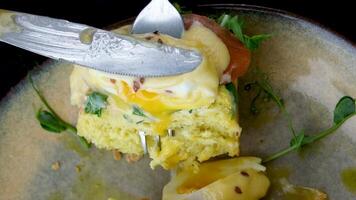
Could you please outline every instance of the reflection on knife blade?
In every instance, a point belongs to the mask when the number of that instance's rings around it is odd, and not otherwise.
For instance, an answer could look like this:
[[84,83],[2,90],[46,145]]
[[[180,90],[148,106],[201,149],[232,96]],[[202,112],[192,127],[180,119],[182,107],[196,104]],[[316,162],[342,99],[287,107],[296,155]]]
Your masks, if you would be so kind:
[[98,70],[110,73],[132,76],[145,77],[168,76],[180,74],[192,71],[200,64],[202,60],[201,55],[197,51],[179,48],[163,44],[149,42],[133,38],[133,37],[117,34],[80,24],[68,22],[69,21],[21,13],[0,10],[0,41],[2,41],[47,57],[64,60]]

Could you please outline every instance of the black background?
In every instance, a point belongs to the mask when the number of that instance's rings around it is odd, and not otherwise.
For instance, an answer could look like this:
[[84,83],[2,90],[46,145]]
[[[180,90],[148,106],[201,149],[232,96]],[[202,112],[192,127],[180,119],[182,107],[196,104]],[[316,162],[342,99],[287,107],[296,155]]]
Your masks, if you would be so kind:
[[[121,20],[130,17],[134,16],[150,1],[144,0],[51,0],[0,0],[0,8],[59,18],[63,18],[73,22],[77,22],[87,24],[95,27],[102,28]],[[309,1],[303,0],[266,1],[260,0],[261,1],[204,0],[189,1],[177,0],[176,2],[191,8],[194,10],[194,5],[201,3],[238,3],[265,6],[285,10],[306,17],[322,24],[341,34],[351,41],[356,42],[356,31],[355,24],[356,16],[354,7],[350,1],[321,1],[320,3],[310,0]],[[28,70],[32,68],[36,63],[41,65],[45,58],[5,44],[0,43],[0,55],[1,60],[0,69],[0,97],[4,96],[9,90],[13,86],[26,75]]]

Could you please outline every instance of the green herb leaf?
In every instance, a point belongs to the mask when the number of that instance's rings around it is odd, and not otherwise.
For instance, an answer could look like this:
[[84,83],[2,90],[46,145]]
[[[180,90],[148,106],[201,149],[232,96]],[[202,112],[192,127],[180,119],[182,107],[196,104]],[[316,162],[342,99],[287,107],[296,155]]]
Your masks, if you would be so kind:
[[258,77],[258,81],[257,79],[256,83],[277,105],[280,109],[282,109],[284,108],[284,104],[282,99],[274,90],[268,79],[267,75],[261,71],[257,68],[255,70],[256,76]]
[[291,147],[295,146],[297,148],[295,149],[300,149],[302,147],[304,138],[305,138],[305,136],[304,132],[302,132],[300,133],[291,139],[290,144]]
[[238,104],[238,94],[236,88],[234,84],[230,82],[231,83],[228,83],[225,85],[226,89],[230,92],[233,98],[235,103]]
[[251,37],[244,35],[244,43],[247,48],[253,51],[259,48],[262,42],[270,38],[272,36],[269,34],[261,34],[259,35],[255,35]]
[[[305,135],[302,141],[301,147],[302,146],[309,144],[310,144],[316,141],[314,137],[315,136],[311,136]],[[334,130],[330,131],[331,130],[329,129],[326,130],[329,132],[329,130],[331,134]]]
[[245,35],[244,35],[242,30],[244,25],[244,21],[240,18],[238,16],[234,16],[234,17],[225,18],[226,21],[223,23],[222,22],[220,23],[225,25],[222,27],[224,27],[230,30],[234,33],[235,37],[237,37],[241,42],[245,44]]
[[39,121],[42,128],[48,131],[56,133],[60,133],[63,131],[68,131],[78,138],[82,146],[86,148],[90,148],[91,144],[86,139],[82,137],[77,135],[77,129],[69,123],[66,122],[59,117],[59,116],[48,103],[47,101],[41,93],[34,83],[32,78],[30,74],[29,79],[29,80],[33,88],[40,99],[49,111],[41,110],[41,109],[37,112],[36,117],[38,121]]
[[67,129],[66,124],[64,124],[55,116],[51,113],[47,111],[41,110],[39,110],[36,116],[36,117],[40,123],[41,127],[51,132],[57,133],[61,133],[61,132],[66,130]]
[[348,96],[344,96],[346,97],[341,98],[339,102],[338,102],[334,111],[334,123],[337,124],[339,123],[349,116],[355,113],[356,111],[356,107],[355,100],[352,98]]
[[193,12],[190,10],[186,10],[186,7],[182,6],[181,6],[176,2],[174,2],[173,5],[177,10],[180,14],[188,14]]
[[236,88],[234,84],[230,82],[231,83],[226,84],[225,87],[230,93],[232,97],[233,101],[233,105],[232,112],[233,110],[232,116],[236,116],[237,112],[238,102],[238,94]]
[[281,97],[274,90],[268,79],[267,75],[257,68],[255,68],[255,77],[257,77],[257,81],[245,85],[245,89],[246,91],[250,91],[252,87],[258,87],[258,92],[257,94],[251,102],[250,109],[251,113],[254,114],[258,114],[259,110],[256,104],[258,99],[262,96],[261,94],[262,92],[268,96],[268,98],[273,100],[286,118],[288,122],[288,127],[292,133],[295,138],[296,136],[296,131],[295,131],[291,116],[290,115],[286,109],[283,101]]
[[262,42],[271,37],[271,35],[269,34],[263,34],[251,36],[245,35],[243,32],[244,21],[239,17],[236,15],[232,17],[232,16],[227,14],[223,14],[217,19],[217,23],[221,24],[219,25],[229,30],[232,31],[235,36],[236,37],[244,44],[246,48],[250,49],[252,51],[256,50],[260,46]]
[[211,15],[210,18],[216,21],[221,27],[225,27],[225,28],[230,25],[228,24],[231,19],[231,16],[227,14],[223,14],[219,16],[215,15]]
[[177,10],[179,13],[182,13],[182,9],[180,5],[176,2],[174,2],[173,5]]
[[239,96],[238,98],[237,90],[234,84],[233,83],[229,83],[225,85],[225,88],[229,91],[233,98],[235,104],[238,105],[239,101]]
[[92,147],[91,146],[92,144],[83,137],[81,136],[79,136],[77,137],[79,141],[82,146],[88,149]]
[[259,110],[257,106],[257,101],[260,97],[262,93],[263,89],[259,88],[259,89],[256,95],[252,100],[250,106],[250,112],[255,115],[259,114],[260,111]]
[[132,114],[143,117],[147,117],[144,113],[142,109],[139,107],[135,105],[133,107],[133,113]]
[[356,106],[355,101],[352,97],[346,96],[340,99],[335,108],[334,113],[334,125],[329,128],[317,134],[307,136],[302,133],[299,134],[291,140],[290,145],[291,146],[278,152],[270,156],[269,156],[262,161],[265,163],[274,160],[283,156],[295,150],[297,150],[301,148],[306,145],[310,145],[319,140],[320,140],[333,133],[341,127],[343,123],[344,123],[349,119],[354,116],[356,116],[356,112],[355,107]]
[[[288,127],[292,133],[295,138],[296,136],[296,131],[295,131],[292,119],[289,113],[286,109],[284,103],[282,99],[273,89],[267,78],[262,78],[263,79],[258,80],[257,83],[258,86],[275,102],[286,118],[288,122]],[[266,76],[264,75],[262,75],[262,77]]]
[[61,121],[63,121],[56,113],[48,103],[47,101],[37,87],[34,83],[32,77],[30,73],[29,78],[29,80],[33,89],[34,89],[36,93],[40,99],[41,101],[46,107],[50,112],[53,115],[58,119]]
[[98,92],[92,92],[92,93],[88,95],[87,100],[85,104],[85,112],[88,113],[98,115],[96,116],[100,117],[102,113],[102,110],[106,108],[107,104],[107,100],[108,96],[104,94],[102,94]]
[[257,80],[249,84],[245,85],[245,90],[250,91],[252,87],[258,87],[259,89],[257,94],[252,101],[250,109],[254,109],[256,113],[257,111],[256,103],[255,103],[260,96],[262,91],[271,99],[275,102],[282,112],[287,119],[289,128],[292,133],[294,137],[290,140],[290,146],[269,156],[262,161],[265,163],[274,160],[283,156],[293,151],[299,150],[306,145],[310,145],[319,140],[333,133],[345,122],[352,117],[356,115],[356,105],[355,101],[352,97],[346,96],[341,98],[337,104],[334,110],[334,121],[333,125],[329,128],[316,134],[310,135],[306,135],[302,132],[296,134],[293,124],[292,119],[290,115],[286,109],[283,101],[276,93],[269,82],[267,76],[256,68],[256,73]]

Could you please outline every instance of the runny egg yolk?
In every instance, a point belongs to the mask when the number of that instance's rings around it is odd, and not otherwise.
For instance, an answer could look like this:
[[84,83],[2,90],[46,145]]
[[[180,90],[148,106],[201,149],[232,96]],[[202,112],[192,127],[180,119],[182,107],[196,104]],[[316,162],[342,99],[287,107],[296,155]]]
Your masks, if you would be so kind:
[[[72,101],[80,105],[85,97],[85,90],[89,88],[111,94],[117,107],[126,112],[132,112],[132,106],[136,105],[148,114],[151,119],[148,123],[154,127],[154,134],[164,135],[171,124],[171,114],[179,110],[188,110],[195,109],[211,105],[214,102],[218,92],[219,82],[219,78],[222,72],[227,66],[230,59],[228,50],[225,44],[209,29],[198,23],[194,23],[184,34],[181,39],[177,39],[161,34],[150,36],[159,39],[165,44],[185,48],[197,50],[201,53],[203,58],[201,63],[196,69],[191,72],[179,75],[168,77],[145,78],[145,80],[138,91],[134,91],[133,84],[135,78],[104,73],[93,70],[81,68],[76,68],[71,77]],[[129,34],[128,29],[124,29],[125,34]],[[139,35],[136,37],[145,37]],[[88,87],[82,87],[83,84]]]
[[165,134],[166,129],[167,130],[170,123],[170,117],[171,113],[177,110],[176,108],[173,108],[163,103],[161,99],[159,94],[152,92],[151,92],[144,90],[139,90],[136,92],[133,91],[126,82],[122,81],[122,95],[126,98],[125,100],[131,104],[135,104],[150,114],[154,117],[158,119],[158,121],[154,124],[154,128],[157,134],[161,135]]

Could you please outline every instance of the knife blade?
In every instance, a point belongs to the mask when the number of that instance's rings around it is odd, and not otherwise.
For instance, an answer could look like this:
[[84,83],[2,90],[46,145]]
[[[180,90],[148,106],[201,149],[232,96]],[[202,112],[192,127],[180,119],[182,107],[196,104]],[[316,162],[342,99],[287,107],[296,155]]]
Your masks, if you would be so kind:
[[167,45],[141,40],[130,36],[117,34],[85,25],[71,22],[64,20],[5,10],[0,10],[0,41],[16,46],[41,55],[54,59],[67,61],[93,69],[105,72],[127,76],[146,77],[154,77],[178,75],[192,71],[201,63],[202,59],[201,54],[194,50],[179,48]]

